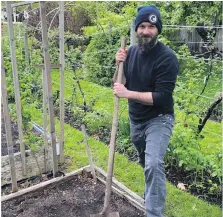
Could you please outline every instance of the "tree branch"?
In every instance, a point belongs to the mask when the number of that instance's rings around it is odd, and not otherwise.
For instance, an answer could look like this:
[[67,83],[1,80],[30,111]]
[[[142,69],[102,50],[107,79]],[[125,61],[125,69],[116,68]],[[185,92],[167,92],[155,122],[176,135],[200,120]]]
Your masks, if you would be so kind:
[[212,72],[212,64],[213,54],[212,53],[211,58],[210,62],[211,60],[210,65],[209,72],[205,80],[205,83],[203,88],[200,94],[199,95],[198,97],[197,95],[197,100],[204,92],[206,87]]
[[214,109],[222,100],[222,98],[223,94],[221,92],[221,94],[211,105],[208,109],[206,113],[206,115],[203,120],[201,118],[199,122],[200,122],[198,126],[198,130],[197,134],[201,133],[201,132],[210,116],[211,116],[211,114]]

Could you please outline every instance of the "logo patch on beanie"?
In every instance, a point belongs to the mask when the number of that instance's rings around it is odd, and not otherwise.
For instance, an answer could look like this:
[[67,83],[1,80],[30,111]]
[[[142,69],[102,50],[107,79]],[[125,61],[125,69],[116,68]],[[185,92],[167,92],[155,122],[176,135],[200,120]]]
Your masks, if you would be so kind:
[[154,14],[150,14],[149,17],[149,21],[153,24],[155,24],[157,21],[157,16]]

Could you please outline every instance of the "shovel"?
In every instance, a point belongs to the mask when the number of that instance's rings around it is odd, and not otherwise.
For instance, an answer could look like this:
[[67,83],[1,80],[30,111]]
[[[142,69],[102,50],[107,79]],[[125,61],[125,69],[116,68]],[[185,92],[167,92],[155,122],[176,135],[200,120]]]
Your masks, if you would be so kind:
[[[118,217],[120,216],[118,212],[112,212],[107,214],[106,212],[110,202],[111,190],[112,181],[113,171],[114,162],[115,148],[115,144],[116,136],[118,125],[118,115],[119,101],[119,97],[115,96],[114,107],[114,112],[112,126],[111,136],[110,141],[110,145],[108,165],[108,169],[106,181],[106,187],[105,196],[104,205],[103,209],[101,213],[93,214],[90,215],[90,217],[105,217],[103,216],[110,217]],[[118,68],[117,83],[121,83],[123,75],[123,62],[120,62]],[[121,41],[121,48],[125,50],[125,46],[126,42],[124,36]]]

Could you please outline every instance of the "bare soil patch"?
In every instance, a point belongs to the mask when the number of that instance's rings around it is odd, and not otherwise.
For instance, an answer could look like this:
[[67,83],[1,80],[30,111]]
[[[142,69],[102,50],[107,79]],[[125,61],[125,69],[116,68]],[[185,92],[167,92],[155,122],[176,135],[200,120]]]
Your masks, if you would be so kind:
[[[14,216],[19,217],[65,217],[88,217],[92,214],[100,212],[103,208],[105,187],[101,182],[94,183],[92,179],[81,175],[77,175],[70,178],[64,182],[59,184],[53,184],[42,189],[10,200],[2,202],[2,217],[10,217]],[[112,193],[110,205],[108,209],[109,212],[115,211],[119,212],[121,217],[143,217],[145,216],[143,212],[138,210],[130,204],[124,199],[117,195]]]

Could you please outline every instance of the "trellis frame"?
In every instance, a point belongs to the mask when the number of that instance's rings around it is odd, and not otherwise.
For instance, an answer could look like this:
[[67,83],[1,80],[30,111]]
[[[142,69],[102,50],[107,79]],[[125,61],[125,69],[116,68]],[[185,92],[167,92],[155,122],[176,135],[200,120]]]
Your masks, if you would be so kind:
[[[13,4],[6,1],[7,20],[8,24],[10,43],[11,58],[13,74],[14,86],[15,91],[16,107],[18,122],[19,136],[20,144],[20,148],[22,163],[22,169],[24,177],[26,177],[26,169],[25,146],[23,140],[22,122],[21,105],[19,88],[19,84],[17,67],[15,50],[14,37],[12,17],[12,9],[15,10],[15,8],[20,6],[35,3],[38,1],[30,1]],[[45,79],[48,83],[44,85],[47,90],[44,97],[48,96],[48,104],[50,120],[50,124],[51,140],[53,156],[53,174],[55,178],[58,170],[58,165],[56,151],[56,140],[54,119],[52,97],[52,84],[50,76],[50,64],[48,48],[48,39],[46,21],[46,12],[42,21],[43,47],[44,59]],[[60,27],[59,25],[60,33],[60,75],[61,79],[60,92],[60,118],[61,122],[60,127],[60,163],[64,163],[64,101],[64,70],[65,66],[64,53],[64,2],[59,2],[60,16]],[[24,41],[25,43],[26,59],[27,61],[29,57],[27,52],[28,48],[26,46],[28,43],[27,35],[25,35]],[[45,11],[44,6],[45,2],[40,2],[40,10]],[[15,172],[12,169],[12,176]],[[2,59],[2,68],[3,66],[3,57]],[[45,149],[47,148],[45,144]],[[8,127],[6,130],[8,131]]]

